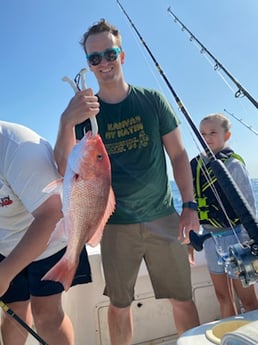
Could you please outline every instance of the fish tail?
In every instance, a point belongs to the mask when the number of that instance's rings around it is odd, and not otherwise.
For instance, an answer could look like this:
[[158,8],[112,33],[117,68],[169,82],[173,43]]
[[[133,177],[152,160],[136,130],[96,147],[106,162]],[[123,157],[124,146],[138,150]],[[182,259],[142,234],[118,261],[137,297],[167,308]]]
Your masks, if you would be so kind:
[[41,280],[51,280],[56,281],[61,283],[66,291],[68,291],[72,283],[73,279],[74,278],[77,266],[76,265],[72,265],[66,257],[63,257],[60,261],[45,274]]

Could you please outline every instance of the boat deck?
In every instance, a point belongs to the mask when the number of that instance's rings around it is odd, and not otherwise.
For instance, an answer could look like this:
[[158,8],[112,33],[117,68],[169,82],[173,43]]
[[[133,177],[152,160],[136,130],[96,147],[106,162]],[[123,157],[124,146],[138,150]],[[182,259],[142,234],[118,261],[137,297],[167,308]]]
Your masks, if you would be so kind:
[[[108,298],[102,294],[104,286],[104,278],[102,268],[100,253],[94,253],[89,256],[93,277],[93,282],[89,284],[72,287],[68,292],[63,294],[63,302],[65,310],[71,319],[74,326],[75,334],[75,345],[110,345],[107,318],[107,313],[109,302]],[[167,299],[155,300],[149,278],[144,264],[142,264],[137,280],[135,291],[135,300],[132,305],[134,328],[134,334],[132,345],[176,345],[178,339],[174,322],[172,310],[170,302]],[[192,268],[192,275],[193,297],[198,310],[201,324],[220,319],[219,306],[214,291],[213,287],[202,252],[196,254],[196,264]],[[30,335],[26,345],[38,345],[38,341]]]

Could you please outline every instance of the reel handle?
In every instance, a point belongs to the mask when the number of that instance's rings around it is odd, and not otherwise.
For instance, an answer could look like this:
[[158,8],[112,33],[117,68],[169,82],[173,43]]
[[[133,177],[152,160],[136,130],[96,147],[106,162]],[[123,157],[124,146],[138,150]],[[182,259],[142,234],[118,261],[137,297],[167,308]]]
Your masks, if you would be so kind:
[[191,244],[193,248],[197,251],[201,251],[203,248],[203,242],[207,239],[212,237],[212,232],[201,235],[197,234],[194,230],[191,230],[189,233],[190,244]]

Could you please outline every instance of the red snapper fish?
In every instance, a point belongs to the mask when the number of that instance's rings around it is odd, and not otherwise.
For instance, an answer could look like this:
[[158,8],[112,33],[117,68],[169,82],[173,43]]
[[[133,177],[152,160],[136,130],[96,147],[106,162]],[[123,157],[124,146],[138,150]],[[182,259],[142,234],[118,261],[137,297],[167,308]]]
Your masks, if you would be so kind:
[[67,248],[65,253],[61,260],[41,279],[58,281],[63,284],[66,292],[70,287],[78,265],[79,257],[85,243],[93,247],[100,243],[105,225],[108,219],[114,211],[115,207],[115,197],[111,185],[111,168],[109,158],[102,140],[98,134],[94,135],[89,131],[85,135],[81,141],[74,146],[69,156],[66,170],[64,178],[54,181],[47,186],[43,191],[50,192],[60,190],[60,184],[62,188],[62,204],[63,217],[57,224],[51,238],[58,238],[63,231],[67,237]]

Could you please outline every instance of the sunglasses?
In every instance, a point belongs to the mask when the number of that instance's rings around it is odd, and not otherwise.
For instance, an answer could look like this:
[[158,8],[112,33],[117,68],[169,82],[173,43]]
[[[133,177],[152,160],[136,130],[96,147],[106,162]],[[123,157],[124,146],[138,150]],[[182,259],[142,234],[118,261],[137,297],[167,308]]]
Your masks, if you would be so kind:
[[88,55],[86,55],[86,57],[88,61],[91,65],[96,66],[100,64],[103,58],[103,56],[106,60],[107,61],[115,61],[118,57],[121,51],[121,49],[117,47],[113,47],[115,48],[111,48],[104,50],[106,51],[98,52],[94,52]]

